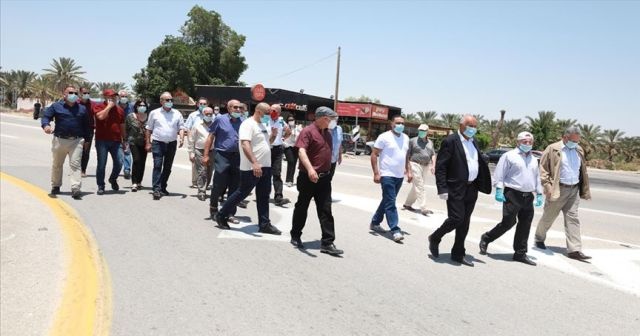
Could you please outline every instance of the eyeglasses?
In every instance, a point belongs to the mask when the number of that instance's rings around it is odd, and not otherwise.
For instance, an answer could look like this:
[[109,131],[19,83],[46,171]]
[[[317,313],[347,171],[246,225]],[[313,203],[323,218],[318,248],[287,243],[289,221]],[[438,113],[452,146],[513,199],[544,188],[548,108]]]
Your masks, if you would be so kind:
[[173,102],[173,99],[171,98],[168,99],[166,98],[163,99],[164,101]]
[[69,92],[67,93],[69,94],[77,94],[78,92],[71,91]]
[[233,106],[230,108],[235,109],[240,109],[243,107],[241,106]]

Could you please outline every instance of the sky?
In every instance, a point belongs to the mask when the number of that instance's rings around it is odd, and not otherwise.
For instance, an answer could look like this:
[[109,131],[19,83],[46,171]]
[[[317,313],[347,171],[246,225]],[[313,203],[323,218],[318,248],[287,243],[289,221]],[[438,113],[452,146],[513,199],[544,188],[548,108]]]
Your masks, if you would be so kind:
[[580,123],[601,125],[603,129],[619,129],[629,136],[640,136],[640,60],[640,1],[122,1],[52,1],[2,0],[0,4],[0,65],[3,70],[28,70],[40,73],[57,57],[71,57],[82,67],[88,80],[133,83],[132,76],[146,65],[149,54],[168,35],[177,35],[194,4],[220,13],[224,22],[237,32],[246,36],[246,42],[241,51],[249,67],[240,79],[249,84],[261,83],[267,87],[287,89],[327,97],[335,93],[336,55],[317,62],[341,49],[339,98],[364,95],[380,99],[383,104],[401,107],[404,112],[428,111],[480,114],[489,119],[499,119],[499,110],[506,110],[506,119],[532,117],[542,110],[555,111],[558,118],[575,119]]

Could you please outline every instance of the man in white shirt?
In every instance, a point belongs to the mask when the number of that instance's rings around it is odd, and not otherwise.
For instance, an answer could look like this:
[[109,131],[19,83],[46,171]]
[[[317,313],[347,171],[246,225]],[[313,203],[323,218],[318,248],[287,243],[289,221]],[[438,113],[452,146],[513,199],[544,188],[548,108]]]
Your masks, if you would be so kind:
[[[190,132],[194,126],[202,122],[204,118],[204,109],[208,107],[208,100],[202,96],[198,101],[196,110],[190,113],[185,122],[185,128],[187,131],[187,137],[190,138]],[[197,182],[198,174],[195,162],[192,160],[192,183],[191,188],[197,188]]]
[[209,135],[209,128],[213,121],[213,109],[209,107],[203,108],[203,114],[202,121],[196,122],[189,131],[188,145],[189,157],[192,163],[195,165],[197,173],[196,185],[198,189],[198,199],[202,201],[206,200],[206,189],[210,182],[213,169],[213,160],[208,160],[205,165],[202,160],[204,155],[205,143]]
[[391,121],[391,130],[383,133],[376,139],[371,156],[371,164],[374,175],[374,182],[381,184],[382,190],[382,199],[370,223],[370,230],[381,233],[386,232],[379,226],[385,215],[394,241],[399,243],[404,237],[398,224],[398,214],[396,204],[397,195],[401,187],[405,174],[409,183],[413,178],[408,156],[409,140],[408,136],[403,133],[404,129],[404,118],[399,115],[395,115]]
[[271,163],[274,192],[274,203],[279,206],[289,203],[289,199],[283,198],[283,182],[281,178],[281,172],[284,150],[284,145],[283,138],[287,138],[291,131],[281,118],[281,108],[280,104],[273,104],[271,107],[269,124],[271,131],[276,133],[275,139],[272,144],[271,149]]
[[231,229],[228,224],[229,216],[235,213],[237,205],[248,196],[255,186],[257,204],[259,232],[267,234],[281,235],[281,231],[271,224],[269,217],[269,197],[271,189],[271,146],[278,132],[268,132],[267,127],[270,123],[270,106],[265,103],[260,103],[256,106],[253,116],[242,122],[238,133],[240,145],[240,185],[228,198],[216,216],[216,222],[221,229]]
[[531,224],[534,214],[534,193],[538,194],[535,201],[537,207],[542,206],[542,189],[539,172],[538,161],[531,153],[534,141],[533,135],[528,132],[520,132],[517,137],[517,148],[507,152],[501,156],[494,172],[493,184],[496,188],[495,197],[496,201],[503,203],[503,219],[495,227],[481,236],[479,245],[481,254],[486,255],[488,244],[496,240],[513,227],[517,223],[513,244],[514,251],[513,260],[533,266],[537,264],[526,256],[527,245]]
[[147,152],[152,151],[154,164],[152,181],[153,185],[153,199],[158,200],[163,196],[168,196],[167,186],[167,182],[170,175],[173,162],[177,148],[177,137],[180,136],[179,147],[183,147],[184,137],[184,122],[182,114],[177,110],[173,109],[173,100],[172,95],[168,92],[163,92],[160,97],[161,107],[154,110],[149,114],[146,129],[145,139]]

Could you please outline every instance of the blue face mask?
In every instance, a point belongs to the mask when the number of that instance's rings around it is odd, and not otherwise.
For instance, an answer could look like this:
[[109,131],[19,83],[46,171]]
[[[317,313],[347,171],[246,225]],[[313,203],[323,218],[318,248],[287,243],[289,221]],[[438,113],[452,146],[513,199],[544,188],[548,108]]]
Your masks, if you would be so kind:
[[164,108],[169,109],[171,109],[173,106],[173,102],[169,102],[171,101],[167,102],[166,102],[163,104]]
[[530,151],[531,151],[532,147],[531,145],[520,144],[518,147],[522,152],[527,153]]
[[145,113],[147,110],[146,106],[140,106],[137,108],[137,112],[141,113]]
[[577,144],[579,143],[575,142],[568,140],[565,145],[567,147],[570,149],[574,149],[579,145]]
[[78,97],[76,94],[68,94],[66,100],[71,103],[75,103],[77,101]]
[[476,134],[478,129],[473,127],[467,126],[464,131],[463,134],[469,138],[473,138]]
[[404,125],[402,124],[396,124],[394,128],[394,132],[399,133],[403,133],[404,129]]
[[263,115],[261,119],[261,121],[263,124],[267,124],[268,125],[271,119],[272,118],[268,115]]
[[120,98],[119,99],[119,103],[124,105],[125,104],[129,103],[128,102],[128,98],[126,97],[122,97]]
[[238,119],[239,118],[242,116],[242,113],[238,112],[232,112],[231,114],[232,118]]
[[418,133],[418,137],[421,138],[425,138],[427,134],[427,131],[419,131]]
[[210,123],[213,119],[213,117],[211,116],[206,116],[206,114],[203,118],[203,121],[207,123]]
[[203,105],[199,105],[198,109],[200,113],[201,112],[202,114],[203,110],[207,107]]

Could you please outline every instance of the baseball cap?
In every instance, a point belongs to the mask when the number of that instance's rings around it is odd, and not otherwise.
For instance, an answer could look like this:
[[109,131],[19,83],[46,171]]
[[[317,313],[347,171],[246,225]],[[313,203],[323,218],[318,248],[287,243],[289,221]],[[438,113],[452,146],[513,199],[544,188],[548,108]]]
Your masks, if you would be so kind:
[[421,124],[418,128],[418,130],[423,131],[428,131],[429,129],[428,125],[426,124]]
[[522,132],[520,132],[517,136],[517,140],[523,140],[529,138],[531,138],[533,141],[533,136],[530,132],[524,131]]
[[114,96],[118,94],[112,89],[106,89],[104,90],[103,91],[103,96]]

